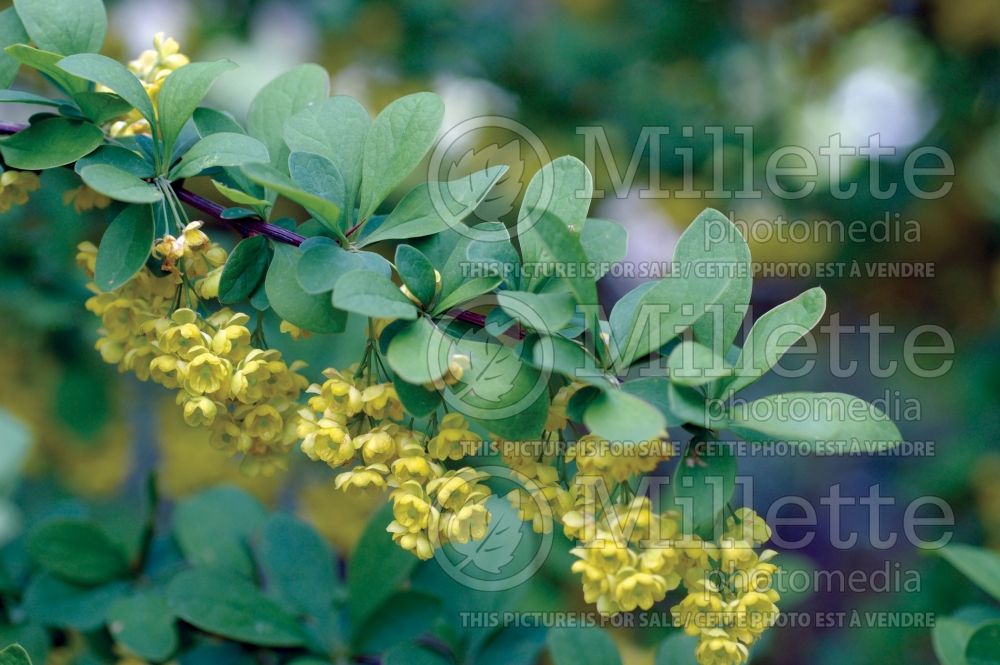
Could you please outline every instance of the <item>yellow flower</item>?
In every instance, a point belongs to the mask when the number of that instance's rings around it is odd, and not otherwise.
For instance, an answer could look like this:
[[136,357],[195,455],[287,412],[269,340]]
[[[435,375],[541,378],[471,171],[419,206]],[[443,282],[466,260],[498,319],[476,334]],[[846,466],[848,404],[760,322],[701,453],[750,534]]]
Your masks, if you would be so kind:
[[437,434],[431,438],[428,444],[428,453],[435,459],[444,460],[448,459],[457,460],[468,454],[474,453],[482,442],[482,438],[470,430],[463,416],[455,412],[446,414],[440,424]]
[[266,442],[275,441],[281,436],[284,430],[284,423],[281,415],[275,407],[265,403],[251,408],[243,418],[243,429],[249,437]]
[[202,352],[197,354],[186,366],[183,384],[186,390],[195,395],[213,394],[218,392],[228,385],[231,367],[228,361],[202,348]]
[[771,539],[771,530],[762,517],[749,508],[742,507],[726,520],[726,529],[723,535],[728,539],[745,541],[753,545],[759,546]]
[[111,199],[104,195],[99,193],[85,185],[81,185],[77,187],[67,190],[63,196],[63,201],[64,205],[73,205],[76,212],[79,213],[91,210],[95,208],[104,210],[111,204]]
[[317,421],[312,420],[315,416],[307,410],[302,410],[300,414],[301,418],[298,425],[298,435],[303,438],[301,449],[309,458],[315,461],[322,461],[335,468],[346,464],[354,459],[355,447],[346,426],[346,418],[339,414],[332,414]]
[[288,321],[282,320],[279,325],[279,332],[287,334],[295,340],[298,340],[302,338],[309,338],[311,334]]
[[432,514],[437,512],[432,506],[429,498],[421,485],[414,481],[410,481],[392,492],[394,522],[409,532],[415,532],[426,530],[430,521]]
[[436,524],[430,525],[427,532],[422,531],[410,532],[397,522],[393,521],[388,526],[386,530],[391,534],[394,541],[405,550],[411,552],[421,560],[427,560],[433,557],[434,551],[434,547],[428,534],[436,532]]
[[465,505],[456,512],[450,512],[442,516],[442,527],[447,538],[458,543],[466,543],[472,540],[479,540],[485,537],[490,519],[490,513],[482,503],[471,503]]
[[[183,404],[183,418],[188,425],[193,427],[202,426],[209,426],[213,423],[218,412],[218,407],[216,403],[205,397],[195,397],[186,399],[180,400]],[[177,396],[182,399],[183,394]]]
[[361,398],[364,412],[371,417],[378,420],[389,418],[396,420],[402,420],[404,416],[404,411],[394,386],[390,383],[369,386],[363,390]]
[[329,369],[324,372],[328,379],[320,386],[314,386],[310,388],[310,392],[317,392],[326,401],[322,408],[345,414],[348,418],[360,412],[364,405],[362,393],[349,377],[336,370]]
[[658,575],[640,571],[630,568],[625,568],[616,574],[616,583],[614,593],[615,600],[623,611],[632,611],[638,607],[644,610],[650,609],[654,603],[662,600],[665,596],[667,589],[664,579]]
[[40,182],[38,177],[35,173],[18,171],[4,171],[0,176],[0,212],[8,212],[13,205],[24,205],[29,199],[28,194],[40,188]]
[[366,464],[390,464],[396,456],[396,443],[391,434],[390,426],[382,425],[364,434],[357,436],[354,440],[355,448],[361,451],[362,457]]
[[721,625],[723,621],[724,602],[717,588],[708,581],[703,580],[691,588],[687,596],[671,610],[676,622],[683,627],[688,635],[696,636]]
[[365,492],[385,490],[387,486],[385,479],[389,469],[382,465],[374,464],[366,467],[359,467],[339,474],[335,479],[335,488],[350,491],[355,490]]
[[710,629],[696,648],[695,656],[700,665],[739,665],[747,660],[749,652],[746,646],[729,638],[728,634],[723,629]]

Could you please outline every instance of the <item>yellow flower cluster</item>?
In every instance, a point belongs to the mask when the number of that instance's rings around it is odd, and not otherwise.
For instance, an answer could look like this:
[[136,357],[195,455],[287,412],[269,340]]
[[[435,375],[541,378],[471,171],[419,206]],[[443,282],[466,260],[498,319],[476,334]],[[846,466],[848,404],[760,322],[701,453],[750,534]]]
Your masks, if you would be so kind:
[[[189,57],[180,53],[179,43],[172,38],[165,38],[164,33],[157,33],[152,40],[154,48],[141,53],[138,58],[129,63],[128,68],[139,79],[156,108],[157,97],[164,81],[172,72],[189,63]],[[119,137],[150,133],[149,122],[134,108],[128,114],[111,122],[106,131],[113,137]]]
[[774,577],[779,568],[770,561],[777,555],[773,550],[765,550],[758,554],[753,545],[757,536],[770,537],[770,531],[761,518],[748,508],[742,508],[728,520],[726,529],[718,543],[708,551],[712,566],[704,571],[701,577],[684,579],[688,595],[672,609],[675,620],[688,634],[700,638],[695,655],[700,665],[739,665],[747,660],[750,646],[777,620],[779,594],[774,588]]
[[38,176],[32,172],[7,170],[0,174],[0,213],[8,212],[14,205],[24,205],[29,199],[29,193],[40,189],[40,182]]
[[300,411],[299,435],[302,439],[301,449],[311,460],[323,462],[335,469],[344,469],[335,478],[335,487],[348,492],[390,491],[394,519],[387,528],[398,545],[422,559],[429,559],[440,544],[447,541],[463,543],[485,537],[490,517],[485,504],[491,493],[481,482],[486,476],[469,466],[447,471],[440,462],[460,459],[481,441],[459,414],[452,413],[445,415],[431,437],[403,426],[404,410],[392,383],[374,383],[360,375],[327,369],[324,383],[311,385],[308,407]]
[[[225,307],[203,317],[197,310],[199,299],[217,295],[218,276],[226,259],[225,249],[211,244],[196,222],[188,225],[178,237],[167,236],[157,242],[153,254],[163,260],[164,276],[157,276],[146,267],[121,287],[111,292],[99,292],[93,284],[89,285],[96,294],[87,301],[87,308],[102,319],[97,347],[106,362],[118,365],[120,371],[132,371],[141,380],[151,380],[169,389],[177,390],[176,400],[189,426],[210,428],[213,445],[232,454],[243,454],[243,469],[250,474],[270,474],[287,466],[286,454],[296,441],[297,399],[308,382],[298,373],[300,363],[285,364],[279,351],[257,348],[253,345],[248,316]],[[96,259],[96,248],[90,243],[83,243],[78,254],[78,261],[92,277]],[[177,307],[182,300],[188,307]]]

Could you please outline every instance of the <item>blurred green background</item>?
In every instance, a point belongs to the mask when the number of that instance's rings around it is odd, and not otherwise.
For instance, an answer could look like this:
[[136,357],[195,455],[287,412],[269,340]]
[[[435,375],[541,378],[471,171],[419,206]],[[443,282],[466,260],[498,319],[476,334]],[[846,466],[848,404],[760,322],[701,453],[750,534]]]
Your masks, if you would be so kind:
[[[883,524],[898,525],[907,502],[921,495],[941,496],[957,513],[956,541],[1000,547],[1000,338],[996,308],[1000,290],[1000,7],[986,0],[835,0],[794,3],[772,1],[550,0],[364,2],[348,0],[130,0],[111,2],[111,54],[128,59],[147,47],[155,31],[175,36],[192,59],[231,58],[242,66],[216,85],[209,102],[241,116],[256,91],[269,79],[301,61],[316,61],[331,71],[334,92],[356,96],[373,112],[408,91],[431,89],[447,102],[446,128],[473,116],[496,114],[516,119],[539,135],[551,156],[586,152],[581,127],[603,127],[622,170],[646,126],[670,126],[658,161],[643,151],[632,193],[616,197],[608,171],[596,169],[597,186],[609,192],[590,212],[628,225],[633,261],[666,259],[679,232],[703,207],[712,206],[765,230],[777,220],[913,220],[920,240],[791,243],[750,238],[755,262],[919,263],[934,266],[934,278],[801,277],[756,279],[753,304],[758,314],[809,286],[824,285],[843,324],[865,323],[874,312],[895,329],[880,340],[879,359],[901,361],[907,334],[922,324],[941,326],[955,339],[954,366],[939,378],[921,378],[903,370],[882,379],[868,372],[869,338],[850,334],[838,346],[843,361],[860,360],[863,370],[843,379],[822,368],[792,382],[793,387],[844,391],[893,404],[919,404],[919,414],[898,423],[907,440],[934,441],[935,456],[820,459],[744,459],[740,471],[755,478],[755,507],[763,512],[773,497],[793,493],[815,503],[839,482],[845,495],[863,496],[874,483],[897,502],[883,513]],[[31,427],[36,444],[17,501],[29,521],[66,497],[101,501],[140,490],[146,474],[156,466],[164,496],[175,499],[223,482],[246,487],[267,504],[293,510],[312,522],[347,557],[375,504],[335,495],[324,472],[301,465],[277,479],[248,479],[178,418],[167,396],[103,366],[92,348],[95,326],[81,306],[87,294],[71,260],[77,241],[98,237],[104,222],[98,215],[79,216],[62,202],[60,190],[75,186],[71,173],[51,173],[31,204],[0,217],[0,405]],[[637,192],[655,172],[665,188],[681,188],[684,172],[674,149],[692,148],[695,190],[711,190],[716,149],[706,126],[724,127],[723,163],[741,159],[743,146],[735,127],[753,126],[753,170],[760,173],[777,146],[799,145],[814,153],[834,133],[847,145],[861,145],[875,132],[901,156],[882,163],[881,183],[898,185],[896,195],[882,200],[869,194],[865,160],[848,160],[841,180],[862,183],[858,195],[842,200],[832,196],[824,174],[814,194],[801,199],[642,198]],[[943,562],[904,545],[881,551],[862,543],[848,551],[835,550],[822,536],[805,550],[783,559],[795,568],[850,571],[894,568],[919,573],[920,592],[806,593],[794,609],[811,613],[862,610],[947,613],[985,598]],[[754,656],[754,663],[934,663],[928,629],[822,628],[777,627]],[[911,196],[903,185],[903,157],[925,144],[944,149],[956,165],[952,190],[935,201]],[[528,609],[582,609],[579,583],[567,573],[537,576],[519,604]],[[660,631],[620,631],[615,634],[628,664],[650,663]],[[315,367],[336,364],[348,349],[313,339],[309,353]],[[848,511],[845,529],[868,533],[867,509]],[[630,284],[609,278],[601,286],[608,306]],[[15,516],[0,521],[0,538],[16,533]],[[774,376],[760,391],[794,389]],[[819,338],[820,368],[830,356],[829,339]],[[4,120],[23,120],[24,112],[8,106]],[[42,85],[24,74],[19,87]]]

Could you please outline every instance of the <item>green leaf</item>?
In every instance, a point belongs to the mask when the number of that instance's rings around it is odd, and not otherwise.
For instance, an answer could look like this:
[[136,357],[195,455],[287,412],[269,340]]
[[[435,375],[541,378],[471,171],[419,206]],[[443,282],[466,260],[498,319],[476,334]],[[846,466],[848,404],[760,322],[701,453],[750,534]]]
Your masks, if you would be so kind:
[[728,281],[724,279],[704,279],[697,276],[699,271],[696,267],[690,273],[673,276],[654,282],[645,283],[623,296],[615,305],[609,318],[612,342],[613,365],[617,373],[622,374],[635,361],[658,349],[682,332],[700,318],[728,287]]
[[610,441],[633,443],[640,443],[657,439],[665,433],[666,421],[659,410],[635,396],[621,390],[611,389],[602,392],[588,405],[584,414],[583,421],[590,431],[599,436]]
[[685,341],[675,347],[668,359],[667,365],[670,371],[670,380],[677,384],[687,386],[699,386],[724,377],[730,377],[733,373],[733,369],[727,366],[724,360],[707,347],[696,342]]
[[734,393],[751,384],[777,364],[786,351],[808,333],[821,320],[826,308],[826,295],[820,287],[815,287],[774,308],[759,318],[748,333],[741,353],[735,364],[736,376],[724,386],[727,393]]
[[303,645],[305,640],[302,629],[294,617],[286,612],[275,602],[265,596],[250,582],[223,569],[196,568],[179,573],[170,583],[167,590],[167,604],[181,619],[205,631],[248,644],[273,647],[295,647]]
[[347,273],[340,278],[333,293],[333,304],[337,308],[374,318],[395,318],[410,320],[417,318],[418,310],[393,282],[377,273],[365,270],[356,270]]
[[57,67],[73,75],[105,86],[116,93],[134,107],[155,127],[156,121],[151,99],[136,76],[120,63],[108,57],[92,53],[79,53],[60,60]]
[[511,242],[506,227],[500,222],[484,222],[473,227],[474,237],[470,239],[465,248],[465,259],[467,264],[471,264],[472,274],[501,276],[510,290],[517,290],[521,282],[520,268],[522,260]]
[[962,621],[948,617],[938,617],[931,632],[933,651],[942,665],[967,665],[965,658],[966,646],[975,631],[974,627]]
[[214,133],[229,133],[246,134],[244,128],[229,113],[205,107],[198,107],[192,113],[192,120],[199,135],[203,138]]
[[431,312],[436,316],[490,291],[498,287],[503,280],[499,275],[491,277],[479,277],[468,280],[439,300]]
[[557,335],[534,335],[526,341],[531,341],[533,336],[531,361],[534,366],[546,372],[554,371],[563,375],[571,380],[602,388],[608,388],[610,384],[596,360],[581,344]]
[[281,195],[305,208],[328,228],[339,232],[338,222],[341,212],[339,206],[332,202],[301,189],[286,176],[276,169],[263,164],[247,164],[242,167],[243,173],[252,181],[264,187]]
[[115,582],[97,587],[86,587],[70,584],[46,572],[33,577],[26,590],[24,603],[26,611],[31,618],[43,625],[62,628],[73,628],[83,631],[98,629],[105,621],[108,610],[118,598],[126,593],[128,586],[123,582]]
[[60,54],[35,48],[24,44],[15,43],[5,48],[5,53],[19,62],[37,70],[48,78],[58,87],[68,94],[71,95],[85,91],[88,87],[87,81],[72,75],[59,68],[58,63],[64,58]]
[[265,291],[269,302],[277,315],[295,325],[306,330],[318,333],[333,333],[342,332],[346,324],[346,312],[334,309],[330,298],[324,295],[313,295],[304,291],[297,277],[297,264],[302,254],[298,248],[278,243],[274,248],[274,256],[265,278]]
[[327,98],[329,90],[329,80],[327,72],[320,66],[313,64],[302,64],[272,80],[259,92],[251,103],[248,115],[248,130],[250,135],[260,140],[266,146],[271,159],[270,165],[280,170],[286,169],[289,151],[284,142],[283,137],[285,123],[292,117],[310,105]]
[[530,329],[547,334],[551,334],[563,328],[570,322],[576,309],[575,302],[570,294],[563,292],[537,294],[523,291],[502,291],[497,294],[498,304],[511,316]]
[[445,387],[445,399],[449,408],[459,412],[489,431],[506,439],[519,440],[532,440],[540,435],[545,422],[548,409],[548,374],[522,361],[517,353],[483,331],[474,331],[457,340],[449,337],[441,344],[423,352],[423,357],[432,359],[447,368],[447,359],[455,352],[469,357],[469,366],[458,383]]
[[165,599],[159,592],[149,591],[119,599],[110,608],[107,615],[108,629],[114,641],[144,659],[158,662],[167,660],[178,647],[179,639],[175,616],[168,607]]
[[[190,63],[175,70],[164,80],[157,98],[161,131],[167,156],[172,154],[174,144],[183,127],[191,117],[195,109],[205,96],[213,83],[221,74],[236,67],[236,64],[228,60],[209,62]],[[265,148],[265,157],[262,161],[267,161]]]
[[216,167],[233,167],[253,163],[268,162],[267,150],[261,142],[244,134],[230,133],[214,133],[195,143],[184,155],[180,161],[171,171],[169,176],[171,180],[193,177],[205,170]]
[[14,44],[22,44],[28,42],[29,38],[19,17],[14,8],[7,8],[0,12],[0,88],[7,88],[14,82],[21,63],[4,50]]
[[589,218],[584,221],[580,235],[580,243],[594,272],[593,278],[598,281],[615,265],[624,260],[627,254],[628,235],[626,229],[618,223],[598,218]]
[[345,222],[348,209],[345,205],[346,195],[346,187],[343,177],[334,163],[325,157],[313,153],[293,152],[289,157],[288,167],[291,178],[298,187],[311,194],[336,204],[341,211],[338,221],[338,227],[345,228]]
[[103,2],[99,0],[14,0],[14,6],[27,33],[39,48],[67,55],[78,53],[95,53],[101,49],[107,30],[107,18]]
[[97,125],[101,125],[128,113],[133,108],[129,103],[116,94],[87,90],[73,94],[73,99],[80,108],[82,114]]
[[674,261],[683,272],[685,266],[701,263],[714,263],[720,272],[707,274],[704,279],[726,279],[726,287],[713,303],[715,307],[709,309],[693,326],[694,338],[721,356],[725,354],[741,326],[751,294],[752,286],[751,257],[749,247],[740,232],[725,215],[713,209],[707,209],[699,214],[678,240],[674,254]]
[[228,186],[213,179],[212,184],[218,192],[231,201],[240,205],[249,206],[259,212],[270,207],[270,202],[257,198],[237,189]]
[[655,660],[655,665],[698,665],[695,655],[695,651],[698,644],[698,638],[687,635],[681,632],[676,632],[662,641],[657,649]]
[[[543,236],[533,230],[545,215],[559,219],[564,227],[571,227],[578,235],[587,217],[593,190],[593,179],[587,167],[577,158],[565,155],[545,165],[533,176],[526,189],[518,216],[517,231],[524,263],[543,263],[553,260],[559,261],[560,257],[552,254]],[[527,286],[532,287],[541,280],[537,276],[527,279]],[[580,255],[585,256],[581,248]]]
[[853,451],[876,452],[893,448],[901,441],[901,435],[893,422],[878,408],[859,398],[840,393],[812,393],[802,392],[773,395],[749,402],[738,403],[727,413],[725,426],[749,441],[768,442],[772,441],[802,443],[815,454],[841,454]]
[[386,505],[373,515],[361,536],[348,563],[347,579],[348,585],[348,610],[352,627],[355,632],[364,625],[373,612],[392,596],[417,565],[418,559],[395,544],[385,530],[389,522],[393,519],[391,505]]
[[685,533],[696,532],[707,536],[718,515],[724,510],[734,491],[737,466],[737,460],[733,453],[731,446],[714,441],[704,446],[696,439],[689,444],[687,454],[676,467],[670,486],[672,507],[682,514],[681,527]]
[[439,617],[441,601],[430,594],[408,590],[394,594],[375,610],[363,626],[355,632],[355,650],[360,653],[380,653],[398,644],[409,642],[430,631]]
[[[0,91],[0,103],[10,103],[36,105],[53,107],[57,108],[62,106],[65,102],[48,98],[32,93],[19,90],[5,89]],[[0,22],[4,14],[12,10],[4,10],[0,15]]]
[[440,393],[435,390],[429,390],[420,385],[410,384],[397,375],[393,375],[393,383],[400,400],[408,413],[418,418],[428,415],[437,409],[442,400]]
[[0,665],[31,665],[31,661],[25,649],[18,644],[15,644],[0,650]]
[[380,255],[373,252],[351,251],[343,249],[333,241],[322,242],[310,239],[310,246],[303,251],[297,266],[297,278],[304,291],[310,294],[328,293],[334,290],[340,278],[351,271],[362,270],[378,273],[388,279],[391,275],[391,264]]
[[[563,266],[569,268],[576,266],[577,270],[567,270],[566,282],[578,303],[585,305],[597,304],[597,294],[595,281],[580,270],[587,262],[587,258],[580,244],[579,237],[571,232],[563,221],[548,211],[532,214],[535,219],[532,225],[524,230],[524,235],[519,235],[523,252],[525,239],[530,238],[529,243],[544,261],[551,263],[556,267]],[[530,260],[525,253],[525,263]]]
[[271,259],[268,240],[265,236],[259,235],[246,238],[240,241],[229,255],[220,278],[218,300],[224,304],[235,304],[248,298],[263,280]]
[[439,653],[412,643],[402,643],[395,646],[383,654],[382,659],[383,665],[451,665],[453,661],[449,658]]
[[[523,539],[522,524],[516,512],[505,506],[500,510],[490,510],[491,518],[485,536],[478,540],[471,540],[465,543],[455,542],[449,544],[450,548],[462,556],[455,563],[456,568],[460,570],[470,564],[481,571],[495,575],[500,575],[503,569],[513,561],[517,549]],[[487,510],[493,508],[499,497],[491,497],[487,501]]]
[[27,128],[0,142],[0,150],[7,166],[14,168],[28,170],[43,170],[71,163],[91,152],[103,142],[103,132],[92,124],[59,117],[50,117],[32,124]]
[[1000,601],[1000,554],[985,549],[962,544],[950,544],[939,550],[940,555],[978,586],[989,594],[996,600]]
[[78,174],[86,167],[98,164],[109,165],[126,172],[141,179],[154,177],[154,169],[152,163],[142,156],[128,149],[115,145],[105,145],[99,147],[87,156],[76,161],[75,168]]
[[21,646],[28,655],[32,662],[45,663],[49,654],[50,638],[47,630],[37,623],[31,622],[25,622],[17,624],[0,625],[0,644],[16,644]]
[[[128,206],[112,221],[101,239],[96,260],[94,281],[99,288],[105,292],[115,290],[133,277],[144,265],[151,252],[154,236],[154,226],[150,206]],[[99,167],[94,166],[87,169]]]
[[30,532],[27,543],[28,552],[38,566],[70,582],[93,585],[104,583],[123,575],[128,571],[128,564],[123,553],[97,524],[88,520],[69,518],[56,518],[40,524]]
[[[494,166],[457,181],[447,182],[429,182],[418,185],[408,192],[391,212],[376,227],[373,219],[365,228],[365,232],[358,244],[362,246],[386,240],[407,239],[436,234],[450,228],[459,228],[462,222],[486,196],[490,190],[506,171],[506,166]],[[468,228],[462,227],[464,233],[473,233]]]
[[1000,621],[992,621],[977,627],[968,642],[965,652],[965,658],[969,665],[1000,665]]
[[79,175],[90,188],[115,200],[137,204],[149,204],[161,201],[163,196],[157,187],[130,173],[108,164],[93,164],[80,169]]
[[621,660],[614,642],[606,632],[596,627],[585,627],[569,628],[558,627],[549,629],[546,639],[546,644],[554,665],[611,665],[620,664]]
[[423,253],[410,245],[401,244],[396,247],[395,260],[395,265],[400,278],[417,300],[426,306],[434,299],[437,286],[434,267]]
[[333,554],[324,540],[310,527],[289,515],[278,513],[268,518],[260,533],[259,559],[269,590],[298,613],[321,616],[330,610],[334,602],[338,582],[333,565]]
[[266,520],[266,513],[262,506],[251,496],[236,488],[223,486],[208,490],[178,503],[173,516],[174,536],[186,559],[193,564],[231,571],[248,577],[253,574],[254,566],[248,547],[248,540]]
[[362,175],[362,163],[365,141],[372,120],[363,106],[352,97],[337,95],[310,105],[290,118],[284,126],[284,141],[292,152],[312,153],[323,156],[332,162],[342,176],[345,186],[344,208],[346,217],[353,222]]
[[447,355],[443,363],[439,355],[443,351],[447,351],[448,345],[445,336],[431,320],[423,316],[403,326],[394,336],[387,347],[386,359],[391,369],[405,381],[417,385],[430,384],[445,375],[447,368]]
[[442,100],[434,93],[422,92],[400,98],[389,104],[375,119],[367,133],[363,155],[362,180],[360,190],[360,218],[367,218],[396,186],[416,167],[433,144],[443,118],[444,108]]

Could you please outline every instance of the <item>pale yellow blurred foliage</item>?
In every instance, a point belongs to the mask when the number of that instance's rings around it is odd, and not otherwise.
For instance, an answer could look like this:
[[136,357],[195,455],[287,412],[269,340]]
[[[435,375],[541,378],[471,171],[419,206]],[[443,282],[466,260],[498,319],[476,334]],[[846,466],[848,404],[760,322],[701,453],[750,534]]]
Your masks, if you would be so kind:
[[160,402],[158,410],[160,460],[158,464],[159,489],[166,498],[177,499],[220,484],[230,484],[244,489],[266,505],[273,506],[287,477],[285,473],[269,477],[249,477],[240,470],[238,461],[212,446],[209,441],[211,431],[207,428],[187,426],[172,399],[168,394]]
[[384,501],[384,497],[335,491],[330,480],[316,480],[305,483],[299,494],[299,515],[312,525],[342,555],[349,555],[363,532],[369,518]]

